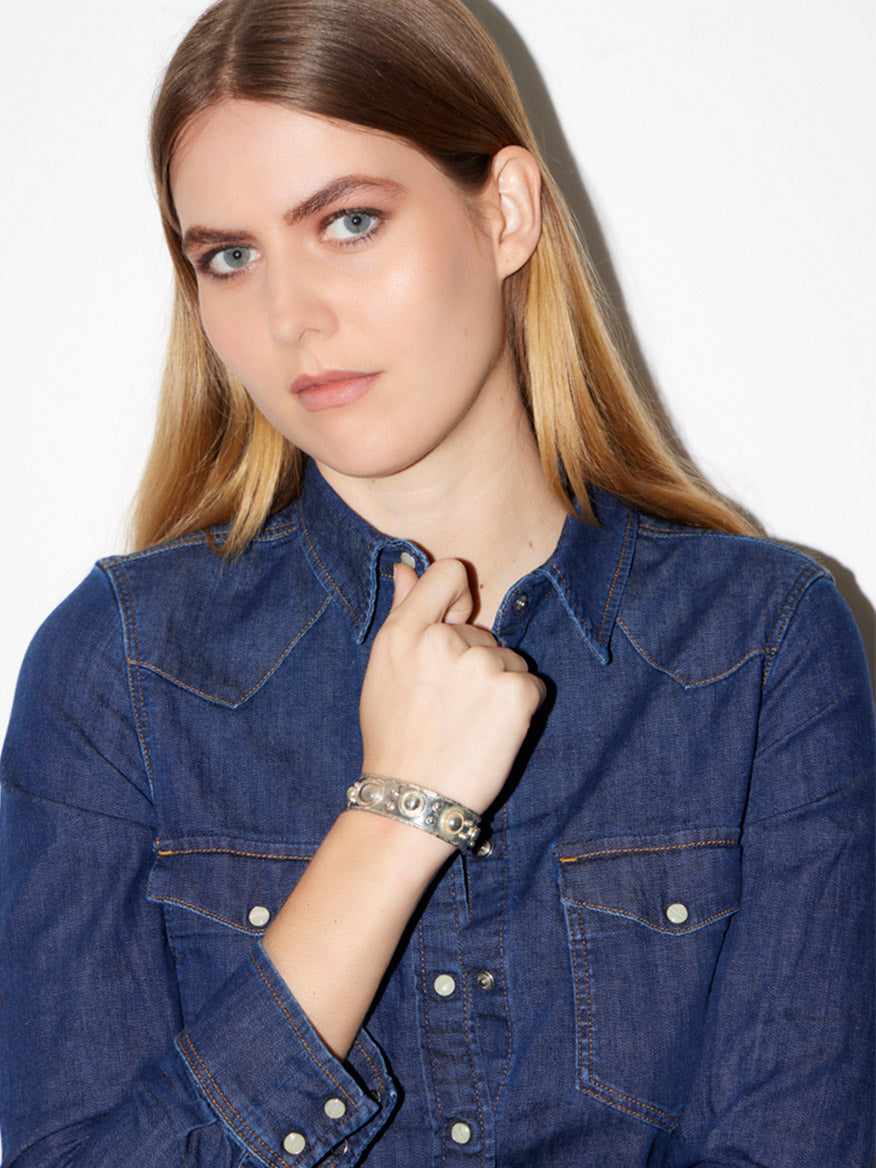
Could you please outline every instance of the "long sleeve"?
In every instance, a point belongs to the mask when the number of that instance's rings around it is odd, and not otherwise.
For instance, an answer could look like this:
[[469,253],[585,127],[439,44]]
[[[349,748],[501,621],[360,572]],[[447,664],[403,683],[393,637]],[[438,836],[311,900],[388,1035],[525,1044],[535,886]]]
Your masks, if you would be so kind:
[[696,1082],[673,1139],[668,1163],[674,1168],[741,1168],[755,1164],[770,1168],[864,1168],[872,1163],[873,937],[873,708],[863,651],[851,617],[829,580],[822,578],[810,586],[790,617],[785,610],[778,621],[765,680],[757,749],[742,837],[743,895],[726,937],[710,997],[711,1004]]
[[259,1163],[276,1168],[334,1163],[346,1146],[352,1162],[384,1124],[396,1099],[379,1052],[364,1032],[344,1065],[327,1051],[258,944],[202,1010],[184,1026],[172,952],[160,906],[146,896],[155,854],[154,810],[125,673],[118,613],[102,573],[96,571],[47,621],[32,644],[22,671],[3,759],[0,817],[0,940],[3,956],[0,992],[0,1109],[4,1168],[224,1166]]

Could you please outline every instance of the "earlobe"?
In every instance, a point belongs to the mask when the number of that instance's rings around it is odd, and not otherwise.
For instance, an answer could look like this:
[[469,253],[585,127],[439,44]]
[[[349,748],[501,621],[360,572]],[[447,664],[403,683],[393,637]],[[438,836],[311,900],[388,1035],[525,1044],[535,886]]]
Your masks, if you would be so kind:
[[496,249],[499,274],[504,277],[512,274],[524,265],[535,249],[541,233],[541,177],[539,167],[533,155],[523,147],[511,146],[499,151],[493,159],[491,187],[498,211]]

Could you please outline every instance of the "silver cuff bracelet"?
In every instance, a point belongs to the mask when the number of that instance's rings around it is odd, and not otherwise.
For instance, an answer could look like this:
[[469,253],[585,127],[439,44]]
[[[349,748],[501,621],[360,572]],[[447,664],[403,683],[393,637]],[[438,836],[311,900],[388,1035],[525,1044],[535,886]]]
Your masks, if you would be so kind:
[[408,824],[437,837],[465,852],[471,851],[477,840],[480,824],[480,816],[462,805],[438,793],[403,780],[370,773],[363,773],[358,781],[347,789],[348,807],[371,811],[388,818]]

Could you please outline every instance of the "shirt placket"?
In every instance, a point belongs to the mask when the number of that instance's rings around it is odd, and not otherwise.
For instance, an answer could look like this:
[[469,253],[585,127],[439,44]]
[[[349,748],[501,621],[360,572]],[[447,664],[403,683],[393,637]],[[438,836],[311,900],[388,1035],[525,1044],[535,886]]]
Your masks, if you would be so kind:
[[468,953],[469,895],[461,857],[457,857],[434,891],[414,937],[418,1020],[422,1061],[434,1141],[434,1164],[443,1168],[466,1165],[494,1168],[495,1162],[494,1118],[485,1062],[480,1046],[476,994],[482,993],[477,976],[486,972],[477,956]]

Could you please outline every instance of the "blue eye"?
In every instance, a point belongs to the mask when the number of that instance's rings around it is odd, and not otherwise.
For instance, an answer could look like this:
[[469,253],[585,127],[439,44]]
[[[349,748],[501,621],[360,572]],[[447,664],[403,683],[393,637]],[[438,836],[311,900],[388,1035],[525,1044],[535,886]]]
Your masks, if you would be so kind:
[[258,254],[254,248],[243,246],[232,246],[221,250],[206,258],[205,268],[214,276],[226,276],[231,275],[243,269],[255,259]]
[[325,237],[331,241],[340,242],[351,241],[357,238],[366,237],[372,233],[378,221],[378,216],[374,213],[362,210],[354,210],[340,213],[332,220],[325,232]]

